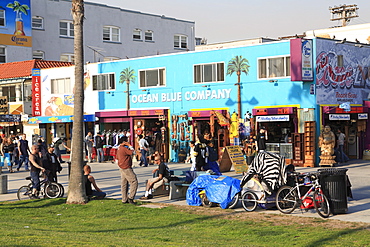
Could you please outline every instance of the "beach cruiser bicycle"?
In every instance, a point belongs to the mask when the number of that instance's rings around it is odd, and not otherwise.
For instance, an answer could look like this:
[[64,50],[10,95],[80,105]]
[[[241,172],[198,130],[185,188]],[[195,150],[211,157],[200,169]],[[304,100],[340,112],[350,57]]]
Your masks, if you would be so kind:
[[[41,198],[54,198],[63,197],[64,193],[64,188],[61,184],[49,181],[45,173],[43,173],[40,177],[44,178],[40,181],[40,191],[38,196]],[[19,200],[23,200],[30,199],[32,195],[32,183],[28,183],[30,184],[22,186],[18,189],[17,196]],[[31,176],[29,176],[25,178],[27,179],[25,180],[31,180]]]
[[[306,173],[302,174],[296,173],[292,173],[291,176],[293,179],[295,185],[293,187],[286,185],[282,186],[278,191],[276,197],[276,205],[280,212],[285,214],[289,214],[293,212],[298,206],[302,209],[308,210],[315,208],[316,212],[322,217],[325,218],[329,217],[330,213],[330,209],[329,202],[327,198],[324,194],[319,183],[318,173]],[[307,193],[302,193],[303,191],[308,189]]]

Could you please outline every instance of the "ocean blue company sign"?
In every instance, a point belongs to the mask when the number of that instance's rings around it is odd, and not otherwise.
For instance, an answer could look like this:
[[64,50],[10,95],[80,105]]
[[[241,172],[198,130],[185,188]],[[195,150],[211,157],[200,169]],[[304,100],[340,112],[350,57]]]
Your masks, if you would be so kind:
[[30,0],[16,0],[12,1],[8,0],[0,0],[0,44],[4,45],[17,46],[32,47],[32,42],[31,13],[31,7]]
[[132,95],[131,100],[134,103],[146,103],[163,102],[186,101],[206,100],[217,99],[226,99],[230,98],[230,93],[232,89],[219,89],[215,90],[210,90],[188,91],[184,92],[162,93],[156,93]]

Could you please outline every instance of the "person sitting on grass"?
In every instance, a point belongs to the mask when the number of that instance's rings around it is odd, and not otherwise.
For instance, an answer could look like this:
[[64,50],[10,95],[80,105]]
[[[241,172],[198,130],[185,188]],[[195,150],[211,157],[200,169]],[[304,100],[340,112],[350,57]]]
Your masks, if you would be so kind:
[[156,173],[154,172],[158,171],[158,177],[152,178],[148,180],[146,187],[145,195],[139,199],[144,200],[152,199],[153,197],[152,193],[152,189],[156,189],[163,185],[165,183],[169,181],[170,173],[168,166],[164,163],[162,158],[160,157],[162,156],[156,155],[154,159],[154,163],[158,165],[158,169],[155,169],[151,172]]
[[[85,184],[86,194],[90,199],[94,198],[97,199],[101,199],[105,198],[106,194],[106,193],[101,190],[97,185],[93,176],[89,174],[91,173],[91,168],[89,165],[85,165],[83,169],[84,171],[84,176]],[[94,191],[91,186],[92,185],[93,185],[95,189]]]

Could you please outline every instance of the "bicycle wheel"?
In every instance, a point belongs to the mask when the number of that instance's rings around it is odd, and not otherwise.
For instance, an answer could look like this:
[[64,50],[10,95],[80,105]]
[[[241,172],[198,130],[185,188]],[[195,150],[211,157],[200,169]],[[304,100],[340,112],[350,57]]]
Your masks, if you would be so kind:
[[32,191],[31,187],[27,186],[21,186],[18,190],[17,195],[17,197],[19,200],[23,200],[30,199],[31,195],[32,195]]
[[230,203],[229,202],[228,209],[232,209],[235,208],[239,201],[239,197],[240,197],[239,193],[235,194],[235,195]]
[[250,212],[255,210],[257,206],[257,197],[255,193],[248,191],[246,191],[241,197],[241,203],[243,207],[246,211]]
[[46,184],[44,189],[45,191],[45,195],[49,198],[58,198],[61,193],[61,188],[57,183],[53,182]]
[[59,196],[57,197],[63,197],[65,192],[63,185],[59,183],[57,183],[60,187],[61,188],[61,192]]
[[278,191],[276,197],[276,205],[280,212],[281,212],[285,214],[289,214],[293,212],[297,206],[298,204],[298,199],[299,199],[297,195],[296,189],[289,186],[282,186]]
[[216,204],[210,201],[209,200],[205,194],[204,195],[202,198],[202,205],[205,207],[212,207],[216,206]]
[[330,214],[330,209],[329,202],[326,196],[321,192],[317,190],[316,190],[313,195],[313,200],[316,211],[320,216],[324,218],[328,218]]

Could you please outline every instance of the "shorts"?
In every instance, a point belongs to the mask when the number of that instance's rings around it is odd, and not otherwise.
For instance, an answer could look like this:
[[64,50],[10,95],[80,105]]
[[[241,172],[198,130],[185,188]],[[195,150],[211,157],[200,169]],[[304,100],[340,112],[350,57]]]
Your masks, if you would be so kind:
[[[159,181],[154,183],[153,188],[154,189],[156,189],[168,182],[168,179],[166,178],[164,178],[160,180]],[[157,178],[152,178],[148,180],[150,183],[151,183],[157,180]]]

